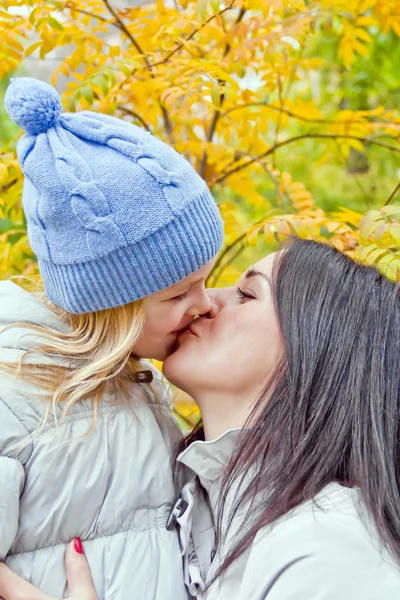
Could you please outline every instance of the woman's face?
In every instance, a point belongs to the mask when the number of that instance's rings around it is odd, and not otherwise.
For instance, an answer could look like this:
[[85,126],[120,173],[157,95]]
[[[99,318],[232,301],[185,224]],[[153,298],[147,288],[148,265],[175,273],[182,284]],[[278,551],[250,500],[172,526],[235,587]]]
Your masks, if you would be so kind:
[[270,282],[271,278],[274,255],[270,255],[256,264],[242,275],[236,286],[230,288],[209,290],[212,306],[210,314],[194,321],[179,337],[178,348],[164,363],[164,373],[170,381],[194,397],[203,392],[242,394],[257,394],[267,381],[269,376],[275,369],[283,352],[283,346],[278,322],[275,312]]
[[176,347],[179,334],[191,323],[196,316],[207,313],[211,307],[210,299],[205,288],[205,281],[211,270],[214,260],[189,276],[171,287],[144,298],[146,315],[143,333],[133,349],[134,354],[141,358],[152,358],[163,361]]

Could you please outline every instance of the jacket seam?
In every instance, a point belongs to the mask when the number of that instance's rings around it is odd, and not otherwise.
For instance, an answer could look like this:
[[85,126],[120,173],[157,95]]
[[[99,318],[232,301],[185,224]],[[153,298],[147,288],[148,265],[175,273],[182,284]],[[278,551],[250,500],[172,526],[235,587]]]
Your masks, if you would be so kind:
[[[66,415],[61,422],[57,424],[54,419],[54,417],[49,417],[49,420],[43,428],[41,429],[41,433],[44,433],[50,430],[55,428],[59,428],[69,423],[85,419],[93,413],[93,408],[87,408],[89,409],[82,410],[77,413],[71,413]],[[97,416],[101,417],[115,412],[118,407],[118,404],[115,404],[107,406],[100,407],[99,415]],[[151,410],[153,406],[156,409],[161,411],[166,416],[171,416],[171,412],[167,408],[163,406],[158,406],[157,404],[153,404],[145,403]],[[152,410],[153,415],[156,412]]]
[[[25,426],[10,407],[1,396],[0,400],[5,407],[21,426],[25,431],[27,435],[27,437],[30,437],[30,433]],[[21,463],[20,464],[24,466],[30,459],[32,455],[33,451],[33,445],[32,440],[29,445],[30,447],[30,451],[26,461],[23,464],[18,458],[14,459]]]
[[[154,530],[160,530],[165,529],[165,523],[159,526],[153,526],[142,530],[138,530],[133,527],[116,532],[105,535],[99,536],[89,539],[82,539],[82,543],[92,543],[102,539],[112,538],[118,535],[123,535],[132,532],[139,534],[147,534]],[[54,544],[30,550],[20,551],[22,552],[8,553],[6,558],[9,558],[42,551],[48,550],[54,548],[58,546],[67,546],[71,542],[69,541],[65,542],[58,542]]]

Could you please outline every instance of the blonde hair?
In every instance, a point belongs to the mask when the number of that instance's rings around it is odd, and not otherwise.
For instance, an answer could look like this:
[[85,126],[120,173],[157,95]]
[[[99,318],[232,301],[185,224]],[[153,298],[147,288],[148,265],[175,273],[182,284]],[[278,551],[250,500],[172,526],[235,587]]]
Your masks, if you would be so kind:
[[[62,419],[74,404],[90,397],[93,403],[93,419],[88,434],[92,430],[95,424],[101,399],[107,393],[115,394],[121,401],[127,397],[127,389],[136,379],[136,375],[140,370],[139,358],[132,356],[132,349],[142,333],[145,317],[144,301],[134,302],[123,306],[90,313],[77,315],[69,313],[47,302],[51,309],[69,326],[70,332],[64,333],[44,326],[22,323],[13,323],[5,327],[3,331],[15,327],[23,327],[39,334],[43,342],[24,353],[18,364],[0,363],[0,368],[5,372],[16,375],[41,388],[47,403],[43,418],[42,427],[46,423],[51,409],[57,422],[56,407],[63,403]],[[41,363],[35,355],[35,365],[23,361],[33,353],[47,357],[57,357],[60,364],[51,364]]]

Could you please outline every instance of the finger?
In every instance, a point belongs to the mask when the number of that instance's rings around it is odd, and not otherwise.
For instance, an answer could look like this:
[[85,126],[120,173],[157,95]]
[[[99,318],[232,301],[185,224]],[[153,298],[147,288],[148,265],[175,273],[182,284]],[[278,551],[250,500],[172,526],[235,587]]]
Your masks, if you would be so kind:
[[32,585],[21,578],[8,568],[4,563],[0,563],[0,598],[2,597],[7,600],[52,600],[51,598],[43,593]]
[[69,590],[70,596],[77,600],[97,600],[97,598],[93,585],[87,560],[84,554],[83,546],[79,538],[75,538],[68,546],[66,556],[66,564]]

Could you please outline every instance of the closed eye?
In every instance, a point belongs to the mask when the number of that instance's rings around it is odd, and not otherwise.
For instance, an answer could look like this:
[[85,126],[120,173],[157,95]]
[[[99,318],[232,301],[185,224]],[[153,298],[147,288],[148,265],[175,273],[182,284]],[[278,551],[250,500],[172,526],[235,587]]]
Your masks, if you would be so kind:
[[188,297],[188,291],[185,292],[179,295],[172,298],[170,299],[172,300],[176,300],[181,301]]
[[256,299],[255,296],[243,291],[239,286],[237,289],[237,295],[241,300],[244,299],[249,299],[251,300]]

